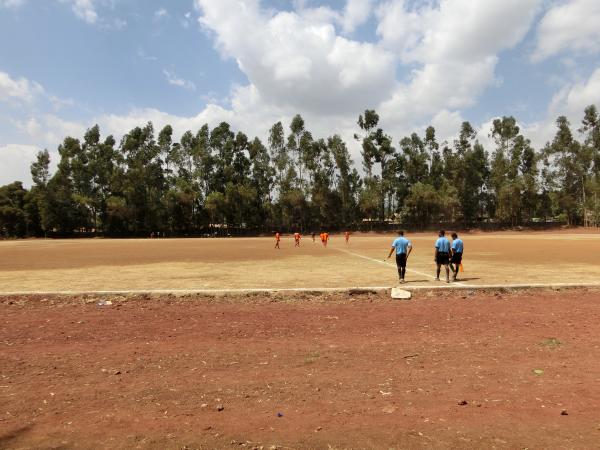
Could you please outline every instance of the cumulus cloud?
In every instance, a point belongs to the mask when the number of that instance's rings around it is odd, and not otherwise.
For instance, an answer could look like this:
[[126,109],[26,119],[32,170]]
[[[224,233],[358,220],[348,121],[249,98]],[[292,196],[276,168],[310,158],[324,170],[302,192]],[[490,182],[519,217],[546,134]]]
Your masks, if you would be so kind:
[[596,0],[571,0],[571,1],[555,5],[546,12],[538,25],[536,46],[532,56],[533,61],[540,61],[557,54],[568,51],[578,53],[596,53],[600,51],[600,3]]
[[29,169],[30,164],[34,161],[37,153],[40,149],[36,146],[31,145],[9,144],[0,146],[0,166],[3,170],[0,170],[0,185],[4,185],[16,181],[22,181],[26,187],[31,184],[31,175]]
[[217,47],[224,56],[234,58],[253,86],[259,90],[264,100],[277,107],[293,107],[298,111],[315,112],[333,114],[343,111],[357,112],[366,105],[378,103],[387,96],[394,85],[395,58],[392,53],[373,44],[348,39],[338,35],[331,18],[325,14],[318,16],[311,12],[268,11],[261,8],[258,1],[225,0],[218,2],[206,0],[195,0],[201,14],[200,20],[203,27],[214,35]]
[[415,65],[408,80],[399,84],[391,99],[382,104],[381,111],[392,123],[429,117],[444,109],[459,109],[473,105],[484,89],[498,82],[495,76],[495,68],[501,51],[512,47],[522,40],[530,28],[540,4],[540,0],[509,0],[501,2],[475,2],[468,0],[448,0],[438,3],[425,3],[415,7],[412,2],[401,0],[391,0],[380,5],[376,14],[380,21],[377,30],[383,46],[397,52],[403,63]]
[[33,141],[40,145],[50,148],[56,148],[63,140],[66,136],[81,137],[85,132],[87,126],[81,123],[66,120],[54,114],[43,114],[38,116],[32,116],[28,119],[23,121],[14,120],[13,123],[21,132]]
[[365,23],[371,16],[373,0],[348,0],[346,4],[342,18],[342,25],[345,32],[352,32],[359,26]]
[[0,102],[4,101],[8,102],[9,101],[23,103],[30,103],[39,95],[44,93],[42,86],[36,82],[22,78],[15,79],[5,72],[0,71]]
[[[325,120],[337,130],[352,128],[359,113],[366,108],[377,108],[384,126],[395,136],[400,136],[436,119],[460,117],[459,110],[473,105],[484,90],[499,83],[495,73],[499,53],[518,44],[530,29],[542,0],[510,0],[503,2],[473,2],[469,0],[445,0],[438,2],[414,2],[406,0],[388,0],[378,4],[370,1],[347,1],[343,11],[334,11],[329,8],[306,8],[301,1],[293,12],[264,10],[258,0],[245,1],[227,0],[218,3],[207,0],[195,0],[202,26],[214,37],[216,46],[224,57],[235,59],[248,78],[251,87],[257,91],[264,110],[270,110],[273,116],[299,112],[320,122]],[[378,21],[377,34],[380,40],[375,43],[354,40],[339,34],[350,31],[374,13]],[[395,71],[400,68],[408,74],[402,79],[397,79]]]
[[[358,115],[367,107],[379,111],[383,127],[396,141],[406,134],[432,123],[436,128],[439,139],[453,139],[463,119],[461,110],[474,104],[485,89],[498,83],[495,71],[501,52],[518,44],[528,32],[543,0],[508,0],[501,2],[479,2],[468,0],[448,0],[416,2],[411,0],[348,0],[337,10],[326,7],[310,8],[300,1],[292,11],[266,8],[260,0],[194,0],[200,24],[224,58],[235,60],[249,81],[243,86],[234,86],[227,101],[210,103],[198,114],[188,117],[169,114],[153,108],[133,109],[127,114],[101,114],[84,125],[62,120],[55,115],[46,115],[20,125],[24,134],[33,136],[53,147],[67,134],[81,136],[88,126],[98,122],[104,134],[113,134],[117,137],[149,120],[153,121],[157,130],[170,123],[178,136],[189,129],[196,130],[205,123],[214,126],[223,121],[229,122],[233,128],[264,139],[270,126],[279,119],[287,125],[294,114],[301,113],[314,136],[325,136],[333,131],[340,134],[351,145],[355,159],[359,160],[359,152],[352,139]],[[376,42],[361,41],[351,33],[372,16],[378,21]],[[171,85],[192,89],[193,84],[166,70],[163,74]],[[88,5],[94,6],[93,0],[87,0]]]
[[569,119],[574,130],[579,128],[586,107],[592,104],[600,107],[600,67],[597,67],[587,79],[576,82],[568,83],[553,96],[552,100],[549,104],[546,115],[542,120],[525,125],[525,133],[532,141],[536,147],[540,148],[552,139],[556,131],[555,125],[555,121],[558,116],[563,115]]

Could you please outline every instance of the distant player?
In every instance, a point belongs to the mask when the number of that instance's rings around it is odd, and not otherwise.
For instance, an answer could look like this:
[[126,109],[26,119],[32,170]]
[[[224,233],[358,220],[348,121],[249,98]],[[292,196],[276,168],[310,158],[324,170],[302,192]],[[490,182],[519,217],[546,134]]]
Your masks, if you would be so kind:
[[450,268],[453,273],[453,281],[457,280],[459,269],[462,263],[462,258],[464,247],[463,240],[459,239],[457,233],[452,233],[452,238],[453,240],[451,248],[451,257]]
[[327,247],[327,245],[329,238],[329,234],[326,232],[322,234],[324,234],[324,246]]
[[280,244],[281,236],[279,232],[276,232],[275,235],[275,241],[276,239],[275,247],[276,249],[280,249]]
[[315,242],[315,238],[316,234],[315,232],[312,232],[312,239],[313,243]]
[[296,232],[295,234],[294,232],[295,247],[300,247],[300,241],[301,237],[300,233]]
[[347,230],[344,234],[346,245],[348,245],[350,236],[350,234]]
[[450,244],[449,240],[445,236],[445,231],[441,230],[435,244],[435,250],[434,259],[436,263],[437,267],[436,276],[435,280],[438,281],[440,280],[439,275],[440,277],[441,266],[444,265],[446,273],[446,282],[450,283],[449,272]]
[[396,255],[396,262],[400,283],[405,283],[405,277],[407,260],[412,250],[412,245],[410,241],[404,237],[404,231],[399,231],[399,237],[394,240],[392,244],[391,248],[387,257],[388,260],[395,251]]

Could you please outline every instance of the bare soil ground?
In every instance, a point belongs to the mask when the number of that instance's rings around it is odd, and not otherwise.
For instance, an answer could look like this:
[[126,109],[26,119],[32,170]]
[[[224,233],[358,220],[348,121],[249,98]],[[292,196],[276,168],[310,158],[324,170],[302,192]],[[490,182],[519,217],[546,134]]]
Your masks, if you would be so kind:
[[392,302],[387,295],[266,296],[209,298],[189,297],[111,297],[112,305],[98,306],[104,297],[4,297],[0,301],[0,449],[57,448],[141,448],[162,449],[225,448],[511,448],[598,448],[600,437],[600,290],[581,289],[560,291],[545,290],[510,292],[450,291],[420,292],[410,301]]
[[[120,290],[178,290],[272,288],[301,288],[371,286],[392,286],[398,282],[394,260],[383,262],[394,235],[354,235],[346,246],[342,236],[334,235],[327,248],[305,236],[300,248],[294,248],[292,237],[284,236],[280,250],[274,249],[274,240],[270,238],[190,239],[132,239],[36,240],[0,242],[0,292],[32,292]],[[598,283],[600,279],[600,233],[582,233],[565,232],[489,233],[474,233],[461,235],[465,243],[463,284],[472,285],[530,283]],[[408,234],[415,248],[409,259],[407,279],[410,286],[435,286],[433,255],[434,234]]]

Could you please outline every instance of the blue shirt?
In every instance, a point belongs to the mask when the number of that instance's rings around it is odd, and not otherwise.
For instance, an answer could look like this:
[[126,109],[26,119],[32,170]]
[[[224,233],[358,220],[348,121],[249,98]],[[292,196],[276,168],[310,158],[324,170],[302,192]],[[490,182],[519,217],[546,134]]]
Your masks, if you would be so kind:
[[396,249],[396,254],[405,254],[407,253],[407,249],[410,245],[412,248],[411,242],[407,239],[403,237],[399,237],[393,241],[392,246],[392,247]]
[[449,240],[445,237],[439,237],[436,242],[435,244],[435,248],[441,253],[449,253],[450,249],[450,244]]
[[462,253],[463,251],[463,242],[462,240],[457,238],[457,239],[454,240],[452,244],[452,249],[457,253]]

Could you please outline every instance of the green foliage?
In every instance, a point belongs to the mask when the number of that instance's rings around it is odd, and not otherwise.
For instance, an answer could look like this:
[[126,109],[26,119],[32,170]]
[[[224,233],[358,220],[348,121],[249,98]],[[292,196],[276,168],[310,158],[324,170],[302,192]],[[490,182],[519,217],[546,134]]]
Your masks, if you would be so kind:
[[490,135],[495,145],[489,150],[476,140],[476,131],[468,121],[462,124],[455,141],[438,143],[434,127],[427,127],[422,136],[415,132],[398,140],[396,148],[392,139],[380,126],[379,114],[369,109],[358,117],[356,139],[360,145],[364,176],[355,168],[347,146],[339,134],[323,139],[313,137],[300,114],[289,123],[288,136],[282,122],[275,123],[268,132],[268,145],[233,130],[226,121],[211,129],[207,124],[196,131],[186,131],[177,142],[171,126],[165,126],[156,137],[152,122],[130,130],[118,144],[111,135],[103,139],[98,125],[89,128],[81,140],[67,136],[58,148],[59,158],[56,170],[51,174],[49,151],[41,151],[31,165],[32,187],[28,191],[18,182],[0,187],[0,233],[5,236],[20,236],[83,232],[110,235],[147,235],[154,231],[176,236],[211,232],[293,230],[346,229],[358,226],[363,221],[373,224],[400,218],[404,225],[423,228],[449,223],[476,226],[484,221],[513,225],[553,218],[573,224],[590,223],[600,224],[600,118],[595,106],[586,107],[577,140],[566,117],[558,117],[556,136],[540,151],[534,150],[513,116],[494,119]]

